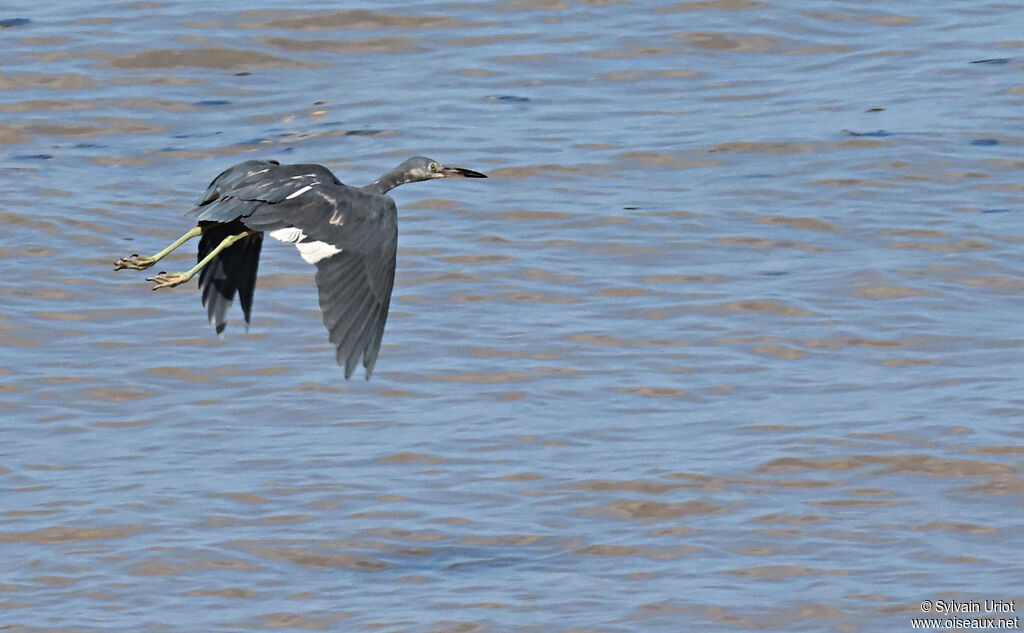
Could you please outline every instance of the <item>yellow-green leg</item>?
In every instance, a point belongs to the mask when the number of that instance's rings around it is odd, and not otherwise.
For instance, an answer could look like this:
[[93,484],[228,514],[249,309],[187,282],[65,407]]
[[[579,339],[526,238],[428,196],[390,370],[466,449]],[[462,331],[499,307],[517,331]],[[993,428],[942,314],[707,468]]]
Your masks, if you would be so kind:
[[222,251],[231,246],[236,242],[252,235],[257,231],[248,230],[238,234],[226,237],[205,257],[201,260],[191,269],[183,273],[167,273],[163,272],[153,277],[147,278],[148,281],[154,281],[155,285],[152,290],[177,286],[188,281],[204,267],[208,264]]
[[200,226],[196,226],[167,247],[159,252],[150,257],[140,257],[137,253],[127,257],[120,258],[114,265],[115,270],[127,269],[142,270],[150,267],[189,240],[202,234],[203,230]]

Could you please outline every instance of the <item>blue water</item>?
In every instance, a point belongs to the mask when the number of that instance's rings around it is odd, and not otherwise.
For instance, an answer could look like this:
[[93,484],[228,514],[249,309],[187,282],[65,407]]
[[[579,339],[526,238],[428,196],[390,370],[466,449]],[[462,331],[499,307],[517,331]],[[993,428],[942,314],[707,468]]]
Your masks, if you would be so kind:
[[[897,631],[911,628],[923,600],[1019,599],[1022,381],[1019,83],[1021,9],[998,3],[877,7],[854,3],[312,3],[299,11],[240,3],[30,3],[14,0],[0,14],[5,63],[0,79],[0,417],[0,623],[9,630],[216,631],[260,628],[397,631]],[[154,252],[189,228],[182,215],[219,171],[248,157],[323,163],[349,184],[365,184],[414,153],[486,172],[490,179],[410,185],[393,191],[401,214],[397,280],[382,351],[372,381],[345,381],[321,324],[312,272],[287,245],[266,245],[250,331],[236,311],[222,340],[209,327],[193,286],[151,293],[144,273],[111,270],[121,255]],[[191,265],[187,249],[166,261],[169,271]]]

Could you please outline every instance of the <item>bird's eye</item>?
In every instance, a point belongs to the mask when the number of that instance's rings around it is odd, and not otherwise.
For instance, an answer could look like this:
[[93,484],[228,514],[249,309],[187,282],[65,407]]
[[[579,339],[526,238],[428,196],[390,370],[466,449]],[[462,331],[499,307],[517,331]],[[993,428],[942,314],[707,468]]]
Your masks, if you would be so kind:
[[437,173],[441,171],[441,165],[435,162],[431,162],[429,165],[429,170],[434,173]]

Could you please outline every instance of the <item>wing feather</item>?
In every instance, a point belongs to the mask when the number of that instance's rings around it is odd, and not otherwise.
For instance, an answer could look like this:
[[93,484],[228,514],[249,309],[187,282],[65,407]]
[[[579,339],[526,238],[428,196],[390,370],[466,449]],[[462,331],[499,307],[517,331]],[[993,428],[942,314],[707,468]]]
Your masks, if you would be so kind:
[[[219,335],[226,328],[226,315],[237,293],[239,297],[246,324],[249,324],[262,241],[262,234],[253,234],[221,252],[199,272],[199,286],[202,296],[202,304],[206,308],[209,319]],[[223,224],[211,224],[206,226],[200,241],[197,259],[202,260],[226,237],[240,233],[246,229],[240,221]]]
[[[394,275],[395,249],[391,243],[374,252],[364,254],[351,251],[344,251],[317,263],[316,277],[324,323],[329,333],[330,342],[336,346],[338,363],[345,366],[345,374],[348,379],[355,371],[361,357],[367,380],[372,373],[380,347],[388,312]],[[377,265],[381,259],[391,264]]]

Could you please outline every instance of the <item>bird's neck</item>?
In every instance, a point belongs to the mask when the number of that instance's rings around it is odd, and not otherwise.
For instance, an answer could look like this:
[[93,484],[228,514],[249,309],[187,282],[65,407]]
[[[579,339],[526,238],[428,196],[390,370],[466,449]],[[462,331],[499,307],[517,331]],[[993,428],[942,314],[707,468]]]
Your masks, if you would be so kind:
[[396,187],[407,182],[400,173],[389,172],[363,188],[365,190],[372,193],[380,194],[384,194]]

